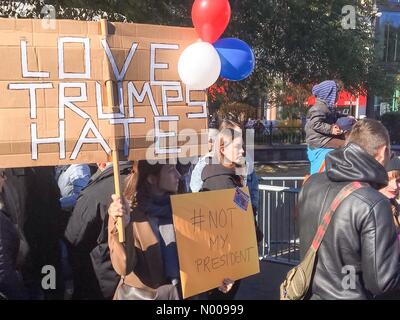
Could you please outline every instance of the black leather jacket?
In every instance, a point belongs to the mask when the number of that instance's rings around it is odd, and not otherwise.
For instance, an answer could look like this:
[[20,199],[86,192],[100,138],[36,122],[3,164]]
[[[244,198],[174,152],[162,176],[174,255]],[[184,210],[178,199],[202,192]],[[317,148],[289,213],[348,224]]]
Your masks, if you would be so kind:
[[387,184],[388,178],[384,167],[357,145],[351,144],[343,149],[333,151],[327,155],[326,160],[327,173],[318,174],[311,176],[304,186],[299,197],[300,254],[302,258],[310,246],[322,217],[326,213],[335,197],[345,185],[353,181],[365,182],[371,185],[357,190],[345,199],[336,210],[317,254],[317,263],[309,295],[309,299],[369,299],[397,289],[400,285],[400,249],[394,224],[389,200],[376,190]]

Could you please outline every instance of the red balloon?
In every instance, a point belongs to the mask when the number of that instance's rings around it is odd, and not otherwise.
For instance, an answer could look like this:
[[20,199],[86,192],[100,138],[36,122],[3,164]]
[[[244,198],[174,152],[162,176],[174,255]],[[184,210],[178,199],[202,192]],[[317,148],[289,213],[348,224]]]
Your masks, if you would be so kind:
[[229,22],[231,14],[231,10],[230,5],[228,0],[196,0],[193,5],[192,10],[192,20],[195,28],[201,39],[206,42],[213,43],[218,40],[225,30]]

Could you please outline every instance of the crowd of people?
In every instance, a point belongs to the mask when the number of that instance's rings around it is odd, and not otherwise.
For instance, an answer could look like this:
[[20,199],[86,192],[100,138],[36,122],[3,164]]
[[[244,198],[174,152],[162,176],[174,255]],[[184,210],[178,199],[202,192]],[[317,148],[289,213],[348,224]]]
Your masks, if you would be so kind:
[[[151,164],[145,160],[120,163],[120,175],[124,185],[122,197],[114,195],[113,163],[104,163],[33,168],[5,169],[0,171],[0,299],[41,299],[151,300],[181,300],[182,295],[178,256],[173,223],[170,196],[179,193],[202,192],[248,186],[255,218],[253,223],[258,242],[264,237],[256,222],[259,199],[258,178],[254,170],[254,159],[244,151],[244,135],[242,127],[231,119],[224,119],[209,130],[209,152],[192,164]],[[379,121],[369,119],[359,120],[338,114],[334,107],[338,95],[335,81],[326,81],[315,86],[313,92],[317,99],[307,116],[306,132],[311,172],[304,182],[298,201],[298,218],[300,233],[300,254],[303,259],[324,222],[326,227],[318,251],[307,299],[367,299],[379,297],[400,297],[396,293],[400,286],[399,207],[397,200],[400,187],[400,158],[392,155],[388,132]],[[233,281],[226,276],[217,288],[198,295],[190,299],[225,300],[234,299],[241,281]],[[361,187],[342,199],[329,221],[322,221],[325,214],[343,188],[354,182],[361,183]],[[43,287],[44,266],[55,267],[55,284],[50,290]],[[124,244],[120,243],[117,225],[118,218],[122,218],[126,238]]]
[[[7,169],[2,171],[0,182],[1,205],[0,211],[0,292],[3,298],[12,299],[128,299],[140,300],[163,299],[182,299],[180,284],[179,264],[173,224],[170,196],[177,193],[198,192],[249,186],[255,217],[258,209],[258,181],[250,155],[244,155],[242,129],[235,122],[225,119],[219,123],[219,130],[209,130],[209,153],[194,164],[150,164],[146,160],[120,163],[120,175],[124,185],[123,197],[114,196],[113,163],[98,163],[94,165],[75,165],[41,168]],[[222,279],[220,287],[191,298],[196,299],[233,299],[240,285],[240,281],[233,281],[227,277]],[[45,290],[42,285],[43,267],[51,265],[56,269],[56,286],[51,290]],[[123,217],[126,239],[124,244],[118,242],[117,217]],[[256,232],[259,242],[263,236],[254,218]]]
[[[400,252],[398,232],[399,205],[397,200],[400,187],[400,159],[392,154],[388,131],[379,121],[370,119],[357,121],[352,117],[348,117],[338,114],[334,106],[337,96],[337,87],[335,81],[325,81],[313,87],[313,93],[317,99],[316,103],[309,111],[307,116],[306,133],[311,171],[303,185],[299,197],[300,258],[305,259],[310,247],[317,251],[309,288],[304,298],[314,300],[392,298],[400,298]],[[359,183],[361,187],[355,190],[342,199],[337,198],[342,191],[352,183]],[[336,209],[330,216],[326,214],[334,204]]]

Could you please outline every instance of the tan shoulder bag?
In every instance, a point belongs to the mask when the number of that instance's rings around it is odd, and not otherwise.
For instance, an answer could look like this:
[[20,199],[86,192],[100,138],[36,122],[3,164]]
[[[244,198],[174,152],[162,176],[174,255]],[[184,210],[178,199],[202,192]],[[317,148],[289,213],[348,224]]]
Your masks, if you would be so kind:
[[342,189],[333,201],[328,212],[324,216],[311,245],[302,261],[301,261],[299,265],[289,271],[284,281],[280,287],[280,300],[301,300],[305,298],[308,292],[312,280],[315,263],[316,255],[331,220],[334,213],[343,200],[356,190],[366,185],[364,185],[358,182],[353,182]]

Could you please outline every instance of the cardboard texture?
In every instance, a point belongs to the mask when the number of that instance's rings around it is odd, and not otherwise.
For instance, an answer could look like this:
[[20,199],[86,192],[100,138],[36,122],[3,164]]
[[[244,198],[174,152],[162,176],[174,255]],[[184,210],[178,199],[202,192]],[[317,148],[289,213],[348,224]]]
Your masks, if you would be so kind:
[[[110,161],[111,150],[115,142],[119,146],[120,160],[177,158],[186,155],[193,157],[207,152],[207,117],[205,92],[187,91],[185,85],[180,82],[177,67],[179,56],[186,47],[198,39],[194,29],[173,27],[107,22],[107,33],[101,27],[101,22],[57,20],[52,30],[40,20],[26,19],[0,19],[0,93],[0,167],[42,166],[75,163],[88,163]],[[107,85],[112,88],[113,101],[109,99]],[[168,134],[177,136],[167,139]]]
[[[254,218],[251,204],[244,212],[234,201],[235,189],[172,196],[171,200],[178,252],[183,295],[184,299],[220,286],[225,278],[236,280],[259,273],[259,266],[258,251],[255,232]],[[242,188],[244,192],[249,195],[248,188]]]

